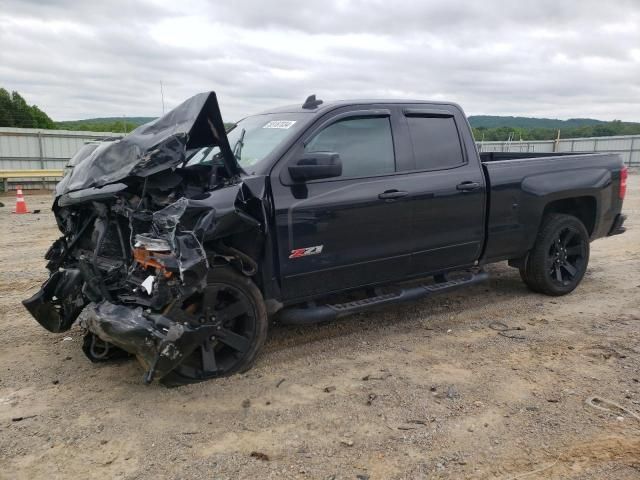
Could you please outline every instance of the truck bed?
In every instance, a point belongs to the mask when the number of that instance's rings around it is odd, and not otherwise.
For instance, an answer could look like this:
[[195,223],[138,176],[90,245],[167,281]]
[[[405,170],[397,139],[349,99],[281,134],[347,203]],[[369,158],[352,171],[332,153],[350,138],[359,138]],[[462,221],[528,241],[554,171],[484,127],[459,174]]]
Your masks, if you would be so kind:
[[583,155],[590,155],[594,152],[519,152],[479,152],[481,162],[486,163],[496,161],[513,160],[537,158],[557,157]]
[[584,204],[585,216],[583,221],[593,239],[607,235],[621,206],[621,200],[614,194],[613,177],[623,167],[620,155],[607,153],[530,153],[508,152],[487,152],[479,154],[489,185],[487,236],[483,261],[488,262],[521,257],[532,247],[543,215],[551,208],[567,199]]

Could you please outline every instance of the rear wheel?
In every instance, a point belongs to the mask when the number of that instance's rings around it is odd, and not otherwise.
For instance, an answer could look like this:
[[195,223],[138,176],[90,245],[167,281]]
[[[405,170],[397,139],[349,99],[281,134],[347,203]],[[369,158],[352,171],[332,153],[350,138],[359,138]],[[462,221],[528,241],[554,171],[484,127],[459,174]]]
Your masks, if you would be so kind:
[[197,325],[216,325],[217,333],[207,340],[176,368],[160,380],[164,385],[173,386],[201,381],[243,372],[251,368],[267,336],[268,319],[263,299],[259,290],[251,280],[230,268],[215,268],[210,271],[207,286],[202,292],[187,300],[182,307],[197,321]]
[[562,214],[551,214],[544,219],[533,248],[529,254],[525,267],[520,269],[520,275],[529,288],[536,292],[554,296],[564,295],[574,290],[581,281],[585,274],[589,258],[589,235],[583,223],[574,216]]

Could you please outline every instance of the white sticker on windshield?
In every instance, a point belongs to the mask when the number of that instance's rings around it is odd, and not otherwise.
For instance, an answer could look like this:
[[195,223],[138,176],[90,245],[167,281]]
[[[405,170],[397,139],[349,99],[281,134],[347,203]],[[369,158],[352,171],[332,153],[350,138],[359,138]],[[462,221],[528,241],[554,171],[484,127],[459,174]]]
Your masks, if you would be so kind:
[[280,129],[288,129],[296,123],[296,121],[274,120],[275,121],[270,121],[261,128]]

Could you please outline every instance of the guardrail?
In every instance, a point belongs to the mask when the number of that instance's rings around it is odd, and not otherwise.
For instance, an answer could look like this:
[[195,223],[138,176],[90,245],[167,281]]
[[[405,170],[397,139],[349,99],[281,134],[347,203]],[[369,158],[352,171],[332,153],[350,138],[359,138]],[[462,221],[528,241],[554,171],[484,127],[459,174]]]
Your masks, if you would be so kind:
[[63,176],[63,169],[49,169],[47,170],[0,170],[0,179],[25,178],[46,178],[50,177],[59,178]]
[[63,176],[63,169],[33,169],[29,170],[25,169],[15,169],[13,170],[0,170],[0,180],[3,186],[3,191],[5,192],[9,191],[9,180],[17,184],[24,181],[28,182],[34,179],[38,179],[43,182],[51,182],[51,178],[57,181]]

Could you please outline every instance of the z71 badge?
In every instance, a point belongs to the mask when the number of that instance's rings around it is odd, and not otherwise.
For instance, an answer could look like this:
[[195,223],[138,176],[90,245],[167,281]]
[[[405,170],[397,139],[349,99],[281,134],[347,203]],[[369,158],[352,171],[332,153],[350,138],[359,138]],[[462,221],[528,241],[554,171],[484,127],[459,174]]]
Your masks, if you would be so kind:
[[312,255],[320,254],[323,249],[323,244],[318,246],[314,246],[305,248],[296,249],[292,250],[289,256],[289,259],[299,258]]

